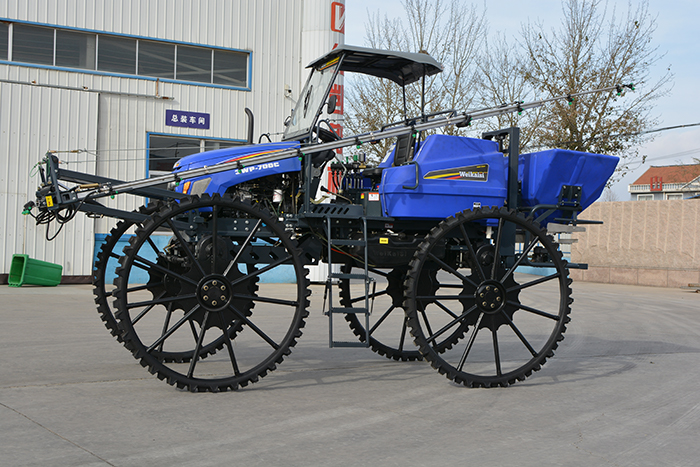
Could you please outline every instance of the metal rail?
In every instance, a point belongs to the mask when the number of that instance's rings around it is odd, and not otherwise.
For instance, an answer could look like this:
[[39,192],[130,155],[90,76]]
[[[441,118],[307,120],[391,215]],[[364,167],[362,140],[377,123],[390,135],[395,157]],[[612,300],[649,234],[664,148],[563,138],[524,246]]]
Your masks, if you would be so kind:
[[295,156],[301,157],[310,154],[356,145],[360,145],[380,140],[399,136],[413,132],[418,132],[451,125],[468,125],[471,121],[514,112],[519,112],[530,109],[540,107],[548,103],[563,100],[571,102],[577,97],[600,92],[613,91],[620,93],[624,87],[634,90],[633,84],[627,85],[617,85],[604,88],[559,96],[527,103],[519,102],[469,112],[459,113],[453,112],[445,116],[437,116],[421,122],[421,117],[416,118],[403,126],[383,129],[351,136],[330,142],[303,146],[299,148],[281,150],[274,153],[251,157],[247,159],[245,165],[239,161],[228,162],[200,168],[187,170],[156,177],[121,183],[102,183],[91,192],[78,194],[77,201],[88,197],[92,199],[122,193],[128,193],[145,188],[166,183],[179,182],[184,179],[193,178],[280,160]]

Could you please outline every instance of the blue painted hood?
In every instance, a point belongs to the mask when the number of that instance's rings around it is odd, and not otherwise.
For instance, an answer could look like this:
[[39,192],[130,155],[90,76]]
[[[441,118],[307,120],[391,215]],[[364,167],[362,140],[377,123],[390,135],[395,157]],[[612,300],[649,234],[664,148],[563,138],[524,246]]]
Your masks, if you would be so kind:
[[296,148],[300,146],[299,142],[279,142],[273,143],[238,146],[193,154],[182,158],[174,165],[173,174],[180,171],[210,166],[227,162],[240,161],[242,165],[246,165],[245,160],[254,156],[266,154],[273,154],[274,152],[292,148]]

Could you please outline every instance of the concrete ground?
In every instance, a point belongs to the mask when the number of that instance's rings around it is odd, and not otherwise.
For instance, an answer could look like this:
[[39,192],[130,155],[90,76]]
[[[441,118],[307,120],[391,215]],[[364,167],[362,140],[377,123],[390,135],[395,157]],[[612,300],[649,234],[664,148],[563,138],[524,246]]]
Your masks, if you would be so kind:
[[90,286],[0,288],[0,464],[7,466],[161,466],[170,465],[321,466],[494,465],[549,466],[697,466],[700,449],[700,294],[681,290],[577,282],[574,286],[572,321],[556,356],[526,381],[504,389],[470,389],[453,384],[423,362],[396,363],[364,349],[328,349],[327,319],[321,313],[322,288],[314,285],[311,312],[304,334],[290,357],[260,382],[236,392],[195,394],[179,391],[150,375],[104,328],[93,307]]

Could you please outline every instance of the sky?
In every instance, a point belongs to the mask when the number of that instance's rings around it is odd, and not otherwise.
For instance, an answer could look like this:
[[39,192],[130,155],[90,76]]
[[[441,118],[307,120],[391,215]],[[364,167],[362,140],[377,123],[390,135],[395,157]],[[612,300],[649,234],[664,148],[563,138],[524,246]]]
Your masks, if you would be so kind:
[[[695,87],[700,76],[700,28],[697,23],[700,13],[700,3],[695,0],[649,0],[649,13],[656,18],[657,29],[653,37],[654,43],[665,56],[659,62],[657,68],[652,70],[652,76],[660,77],[669,65],[674,76],[672,89],[667,96],[657,101],[652,116],[658,118],[658,128],[696,123],[700,123],[700,92]],[[693,158],[700,158],[700,126],[692,128],[670,130],[657,133],[653,140],[639,147],[639,154],[647,156],[646,163],[632,165],[637,167],[611,188],[617,200],[629,200],[628,185],[636,180],[652,165],[666,165],[693,163]],[[474,2],[480,9],[485,7],[491,35],[499,31],[513,38],[517,36],[522,24],[530,21],[543,23],[546,28],[558,28],[563,18],[560,0],[490,0],[486,3]],[[378,11],[382,16],[386,14],[391,18],[399,17],[403,12],[402,2],[398,0],[346,0],[345,43],[353,45],[365,45],[365,25],[369,15]],[[608,0],[608,8],[616,8],[620,16],[628,10],[627,0]]]

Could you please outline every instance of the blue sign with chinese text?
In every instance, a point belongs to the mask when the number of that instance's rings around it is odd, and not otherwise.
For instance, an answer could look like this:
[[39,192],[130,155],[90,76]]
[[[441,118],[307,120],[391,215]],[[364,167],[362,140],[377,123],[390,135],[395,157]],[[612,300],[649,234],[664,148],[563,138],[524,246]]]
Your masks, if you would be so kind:
[[210,129],[210,114],[206,113],[202,113],[176,110],[166,110],[165,125],[201,129]]

